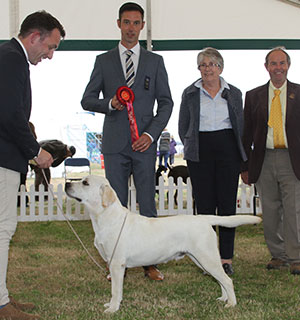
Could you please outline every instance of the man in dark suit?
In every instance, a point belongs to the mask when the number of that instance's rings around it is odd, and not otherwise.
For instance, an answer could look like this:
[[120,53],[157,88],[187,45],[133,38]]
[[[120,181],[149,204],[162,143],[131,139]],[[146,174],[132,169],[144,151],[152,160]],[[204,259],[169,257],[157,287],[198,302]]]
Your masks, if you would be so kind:
[[40,11],[27,16],[23,22],[18,37],[14,38],[0,46],[0,146],[1,150],[0,157],[0,274],[0,319],[39,319],[39,316],[30,315],[20,310],[28,310],[33,308],[33,304],[21,304],[9,297],[6,285],[6,278],[8,259],[9,244],[17,226],[17,195],[20,179],[20,173],[26,173],[29,159],[34,159],[40,168],[48,168],[53,162],[52,155],[42,148],[31,133],[28,123],[31,111],[31,90],[29,70],[29,62],[35,66],[43,59],[51,59],[61,40],[65,35],[65,31],[57,19],[45,11]]
[[290,273],[300,275],[300,171],[300,85],[287,81],[287,75],[290,64],[290,57],[284,49],[279,47],[270,51],[266,57],[265,66],[270,76],[270,82],[246,93],[244,113],[244,127],[243,144],[249,160],[242,169],[242,180],[247,184],[255,183],[261,200],[263,213],[264,232],[267,245],[272,257],[271,261],[267,265],[267,269],[279,269],[290,265]]
[[[117,23],[121,31],[121,41],[117,47],[97,57],[90,81],[87,86],[81,103],[84,109],[105,114],[103,133],[102,150],[104,158],[106,176],[119,198],[123,206],[127,206],[128,196],[128,179],[132,173],[137,191],[137,196],[141,215],[152,217],[157,215],[155,203],[155,167],[157,140],[165,127],[171,115],[173,104],[169,87],[167,74],[162,57],[146,50],[140,46],[138,39],[145,22],[143,21],[144,11],[137,3],[125,3],[120,8]],[[133,106],[140,138],[132,144],[127,110],[117,99],[116,92],[119,87],[129,85],[126,81],[126,61],[130,53],[134,68],[134,82],[132,87],[135,97]],[[153,279],[161,280],[163,277],[156,268],[146,268],[146,275]],[[157,113],[153,114],[155,101],[157,101]],[[104,98],[98,98],[101,91]]]

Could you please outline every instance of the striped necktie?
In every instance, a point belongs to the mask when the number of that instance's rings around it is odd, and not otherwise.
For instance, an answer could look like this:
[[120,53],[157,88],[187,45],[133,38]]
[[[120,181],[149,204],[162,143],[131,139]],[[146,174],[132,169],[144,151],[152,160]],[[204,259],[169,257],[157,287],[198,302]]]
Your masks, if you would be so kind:
[[127,50],[126,52],[126,56],[127,55],[125,64],[126,70],[126,82],[128,87],[132,87],[132,84],[133,86],[135,76],[134,67],[131,55],[134,53],[130,50]]
[[281,92],[280,90],[274,90],[274,96],[272,100],[269,118],[268,123],[269,127],[273,127],[273,132],[274,148],[285,148],[285,144],[284,137],[283,128],[282,111],[281,107],[280,96],[279,96]]

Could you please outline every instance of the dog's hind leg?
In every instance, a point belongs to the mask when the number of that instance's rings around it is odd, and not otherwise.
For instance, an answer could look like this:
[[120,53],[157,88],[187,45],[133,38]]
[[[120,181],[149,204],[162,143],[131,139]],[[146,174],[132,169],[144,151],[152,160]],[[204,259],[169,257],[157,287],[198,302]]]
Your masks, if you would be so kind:
[[112,313],[118,311],[122,300],[123,290],[123,285],[125,269],[125,264],[117,263],[113,263],[110,265],[111,283],[111,288],[112,296],[110,302],[104,305],[107,309],[106,308],[105,313]]
[[195,264],[208,273],[217,280],[221,288],[222,292],[222,296],[217,299],[225,302],[227,301],[225,307],[236,306],[236,299],[235,295],[232,281],[226,274],[223,269],[217,247],[216,249],[209,250],[209,253],[203,252],[203,251],[193,255],[192,253],[187,254]]
[[218,298],[218,300],[223,301],[227,301],[225,307],[232,307],[236,305],[236,298],[232,281],[226,274],[221,266],[222,273],[223,274],[219,273],[216,275],[211,274],[219,283],[221,287],[222,292],[222,296]]
[[213,277],[217,280],[221,288],[222,292],[222,296],[217,299],[224,302],[227,302],[225,306],[226,307],[232,307],[236,305],[236,298],[232,281],[226,274],[223,269],[221,262],[217,263],[214,261],[216,264],[211,269],[210,265],[205,265],[204,263],[204,267],[211,275]]

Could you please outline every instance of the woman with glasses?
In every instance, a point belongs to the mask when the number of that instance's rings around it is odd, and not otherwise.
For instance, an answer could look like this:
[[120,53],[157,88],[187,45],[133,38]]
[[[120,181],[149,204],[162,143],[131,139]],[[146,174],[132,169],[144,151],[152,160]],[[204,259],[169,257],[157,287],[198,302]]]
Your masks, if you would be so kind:
[[[225,64],[221,55],[215,48],[206,48],[198,54],[197,62],[201,77],[184,90],[179,115],[179,135],[184,147],[184,155],[189,171],[198,214],[208,214],[226,216],[236,214],[236,201],[241,162],[247,160],[241,141],[241,135],[243,131],[243,117],[242,94],[240,90],[225,81],[221,76]],[[219,227],[219,246],[222,264],[225,272],[229,275],[233,274],[232,260],[234,251],[235,228]]]

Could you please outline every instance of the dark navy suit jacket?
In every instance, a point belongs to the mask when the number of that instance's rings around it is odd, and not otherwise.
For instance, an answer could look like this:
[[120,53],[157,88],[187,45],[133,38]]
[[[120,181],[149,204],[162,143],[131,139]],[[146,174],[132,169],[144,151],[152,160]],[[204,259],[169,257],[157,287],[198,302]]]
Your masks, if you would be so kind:
[[16,39],[13,39],[0,45],[0,167],[9,169],[26,174],[28,167],[28,161],[38,154],[40,146],[33,136],[28,125],[31,109],[31,91],[29,65],[24,52],[22,48]]

